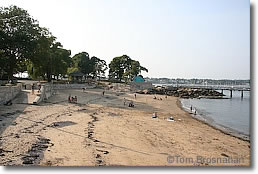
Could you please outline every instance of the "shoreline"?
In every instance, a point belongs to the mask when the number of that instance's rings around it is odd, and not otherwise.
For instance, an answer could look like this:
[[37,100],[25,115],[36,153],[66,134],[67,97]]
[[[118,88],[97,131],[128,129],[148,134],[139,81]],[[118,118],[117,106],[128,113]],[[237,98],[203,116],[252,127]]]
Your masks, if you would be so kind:
[[[178,97],[165,97],[161,95],[157,95],[158,99],[154,100],[152,95],[138,94],[136,99],[133,92],[128,92],[120,93],[115,90],[106,90],[104,95],[102,95],[103,89],[88,89],[84,92],[80,89],[63,89],[56,91],[55,95],[49,98],[47,102],[43,102],[39,105],[22,105],[18,104],[20,99],[11,106],[6,107],[2,106],[0,114],[2,118],[1,124],[5,123],[6,127],[1,127],[0,162],[1,165],[18,165],[29,166],[33,165],[46,166],[250,166],[250,142],[225,134],[209,125],[194,118],[180,106],[180,102]],[[196,157],[201,156],[205,158],[223,158],[244,159],[239,163],[215,163],[192,161],[191,163],[176,161],[170,161],[173,156],[175,157],[196,159]],[[78,103],[68,103],[67,98],[68,94],[78,97]],[[135,107],[127,107],[130,101],[134,101]],[[157,118],[152,118],[153,112],[157,112]],[[172,116],[174,121],[167,120]],[[42,150],[35,147],[44,147]],[[10,113],[10,110],[16,111]]]
[[[190,112],[189,112],[187,108],[183,106],[182,102],[179,97],[177,100],[177,106],[185,112],[192,118],[202,123],[203,124],[207,125],[214,129],[218,130],[223,133],[223,134],[228,135],[232,137],[237,138],[239,139],[250,143],[250,134],[249,136],[237,131],[222,125],[214,124],[210,123],[209,121],[205,121],[205,118],[203,118],[203,120],[193,116],[194,115]],[[197,117],[198,116],[202,117],[203,116],[197,113]]]

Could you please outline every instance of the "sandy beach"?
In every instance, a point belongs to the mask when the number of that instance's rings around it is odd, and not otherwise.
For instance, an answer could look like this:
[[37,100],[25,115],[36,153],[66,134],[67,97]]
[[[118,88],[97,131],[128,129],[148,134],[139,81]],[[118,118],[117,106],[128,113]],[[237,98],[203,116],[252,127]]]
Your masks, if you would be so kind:
[[[113,90],[106,90],[104,97],[102,94],[103,89],[86,89],[86,91],[73,89],[69,90],[58,90],[50,99],[37,105],[27,105],[22,96],[16,98],[12,106],[0,106],[0,165],[30,165],[53,166],[250,166],[250,142],[239,139],[221,132],[197,120],[192,118],[190,114],[182,110],[178,98],[169,96],[167,99],[163,96],[157,96],[160,100],[154,100],[152,95],[137,94],[135,100],[134,93],[126,92],[120,92]],[[78,98],[78,104],[68,103],[67,100],[69,94]],[[136,106],[132,108],[127,106],[129,101],[133,101]],[[158,118],[152,118],[153,112],[157,112]],[[172,115],[175,121],[170,121],[166,120]],[[126,100],[126,105],[124,105],[124,97]]]

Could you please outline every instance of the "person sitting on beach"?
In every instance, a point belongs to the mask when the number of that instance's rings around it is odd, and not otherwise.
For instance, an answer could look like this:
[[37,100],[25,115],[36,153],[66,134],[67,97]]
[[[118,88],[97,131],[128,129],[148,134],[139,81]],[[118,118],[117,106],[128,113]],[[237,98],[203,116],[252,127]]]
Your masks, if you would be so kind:
[[153,98],[153,99],[157,99],[155,95]]
[[82,89],[84,93],[86,89],[86,88],[87,87],[83,88]]
[[133,101],[130,101],[128,105],[130,107],[134,107]]
[[154,112],[152,116],[152,118],[157,118],[157,112]]
[[74,99],[74,103],[77,103],[77,96],[75,96]]

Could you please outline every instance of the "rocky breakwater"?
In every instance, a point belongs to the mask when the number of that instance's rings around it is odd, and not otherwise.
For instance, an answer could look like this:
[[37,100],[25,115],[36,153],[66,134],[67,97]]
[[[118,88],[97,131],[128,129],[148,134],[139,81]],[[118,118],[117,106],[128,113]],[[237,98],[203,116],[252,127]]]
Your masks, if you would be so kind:
[[161,95],[165,95],[178,97],[183,98],[205,98],[220,99],[224,97],[225,95],[217,91],[212,89],[192,88],[186,88],[170,87],[156,86],[158,87],[154,87],[151,89],[140,90],[135,93],[144,94],[150,94],[154,95],[156,94]]

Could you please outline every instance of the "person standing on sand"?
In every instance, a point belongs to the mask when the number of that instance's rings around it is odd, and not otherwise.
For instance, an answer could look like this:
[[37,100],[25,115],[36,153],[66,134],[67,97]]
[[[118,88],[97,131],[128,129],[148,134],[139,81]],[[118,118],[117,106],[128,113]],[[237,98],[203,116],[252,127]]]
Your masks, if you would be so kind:
[[40,80],[37,84],[38,88],[38,93],[39,93],[41,89],[41,85]]
[[126,99],[124,97],[124,107],[126,104]]
[[33,83],[31,88],[32,90],[32,95],[34,95],[35,84]]
[[136,100],[136,92],[134,95],[134,96]]
[[102,93],[103,97],[105,93],[105,92],[104,90]]
[[192,106],[192,104],[190,108],[190,109],[192,113],[192,108],[193,110]]

